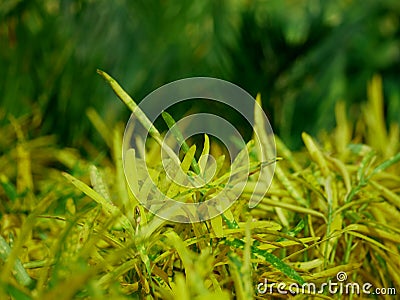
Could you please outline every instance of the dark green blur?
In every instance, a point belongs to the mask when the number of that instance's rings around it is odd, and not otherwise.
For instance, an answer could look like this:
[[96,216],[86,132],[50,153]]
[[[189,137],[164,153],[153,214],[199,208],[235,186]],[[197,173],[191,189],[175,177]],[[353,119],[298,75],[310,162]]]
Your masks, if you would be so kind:
[[[99,142],[85,114],[87,107],[94,107],[109,124],[128,120],[128,110],[119,102],[96,72],[97,68],[107,71],[138,101],[159,86],[177,79],[193,76],[208,76],[221,78],[237,84],[254,96],[261,92],[264,107],[275,131],[292,148],[300,147],[300,132],[305,131],[315,134],[334,125],[334,105],[337,100],[345,100],[348,104],[350,116],[357,118],[359,107],[366,97],[366,84],[376,72],[383,76],[387,122],[400,122],[400,0],[364,1],[285,0],[265,1],[238,0],[232,1],[211,0],[195,1],[150,0],[145,1],[71,0],[3,0],[0,4],[0,122],[6,122],[8,114],[19,116],[39,109],[43,117],[40,134],[55,133],[62,145],[77,146],[85,139]],[[180,106],[170,110],[175,120],[189,111],[202,110],[202,103],[195,107]]]

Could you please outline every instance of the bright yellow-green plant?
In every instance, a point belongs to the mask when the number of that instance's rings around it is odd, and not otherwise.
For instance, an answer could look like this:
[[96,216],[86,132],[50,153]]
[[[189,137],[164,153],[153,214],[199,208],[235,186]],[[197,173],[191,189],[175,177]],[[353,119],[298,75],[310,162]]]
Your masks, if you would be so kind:
[[[40,125],[40,112],[26,118],[10,119],[10,123],[0,129],[0,185],[0,298],[23,299],[110,299],[143,299],[246,299],[279,296],[276,289],[271,288],[272,294],[261,294],[256,287],[267,278],[269,284],[276,283],[313,283],[318,286],[335,279],[338,272],[347,272],[347,282],[370,283],[373,287],[400,288],[399,227],[400,214],[399,129],[395,125],[386,130],[380,77],[374,77],[368,86],[368,101],[364,107],[362,117],[355,125],[347,121],[345,105],[339,103],[336,108],[337,128],[331,133],[322,132],[318,140],[303,132],[304,150],[293,153],[276,137],[279,159],[273,183],[267,194],[256,208],[249,210],[247,202],[254,189],[251,179],[240,198],[223,214],[205,222],[189,224],[172,223],[159,219],[145,210],[127,187],[122,166],[122,124],[106,125],[93,109],[86,113],[110,149],[103,153],[88,143],[83,145],[92,159],[85,159],[75,150],[58,148],[53,137],[35,137],[34,132]],[[186,172],[196,172],[193,147],[187,147],[181,166]],[[101,72],[130,109],[136,105],[111,77]],[[356,298],[356,295],[332,294],[326,289],[318,297],[323,299]],[[165,191],[174,187],[158,172],[160,189]],[[220,150],[206,138],[203,153]],[[220,162],[216,180],[223,177],[229,169]],[[313,291],[296,295],[296,299],[309,299]],[[211,193],[219,186],[210,186],[204,193]],[[191,195],[200,196],[199,191],[186,191]],[[260,167],[255,159],[255,172]]]

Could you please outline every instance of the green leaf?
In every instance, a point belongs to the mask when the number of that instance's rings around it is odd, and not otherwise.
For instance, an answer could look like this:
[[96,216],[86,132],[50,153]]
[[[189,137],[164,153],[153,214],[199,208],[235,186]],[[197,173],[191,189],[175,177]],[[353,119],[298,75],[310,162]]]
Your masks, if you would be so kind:
[[102,175],[96,166],[92,165],[89,167],[90,173],[90,177],[92,186],[94,190],[102,196],[105,200],[111,204],[112,204],[111,197],[107,186]]
[[15,201],[16,200],[18,196],[17,191],[15,187],[12,183],[10,183],[8,179],[5,175],[1,174],[0,177],[0,183],[4,190],[7,196],[11,201]]
[[371,173],[369,176],[369,178],[376,174],[377,173],[381,172],[393,165],[399,162],[400,160],[400,152],[394,156],[377,166]]
[[112,77],[105,72],[101,70],[97,70],[97,73],[104,78],[111,87],[116,94],[128,107],[135,115],[141,123],[150,134],[154,138],[161,144],[161,137],[158,131],[144,113],[137,105],[133,100]]
[[[17,282],[23,286],[28,287],[33,287],[34,283],[34,282],[24,268],[21,262],[18,258],[16,258],[14,264],[13,273]],[[0,236],[0,260],[4,261],[5,262],[8,258],[11,252],[11,248],[10,247],[1,235]]]
[[209,138],[207,134],[204,134],[204,144],[202,152],[199,159],[199,166],[201,174],[205,175],[204,174],[206,170],[207,162],[207,156],[209,155],[210,147],[210,143]]
[[[305,283],[304,279],[292,268],[276,256],[273,254],[265,250],[259,250],[255,245],[251,246],[251,250],[253,254],[264,259],[268,262],[274,267],[290,278],[296,281],[301,284]],[[229,239],[225,239],[225,243],[236,248],[243,249],[245,245],[243,241],[235,238],[234,240]]]
[[180,170],[177,171],[176,175],[167,192],[167,196],[171,198],[172,197],[176,196],[179,192],[180,191],[180,187],[179,183],[183,182],[184,181],[184,177],[187,176],[189,169],[194,157],[196,149],[196,145],[192,145],[194,146],[190,147],[183,160],[180,166]]
[[[168,127],[171,131],[177,141],[182,148],[182,149],[185,154],[189,151],[189,147],[184,138],[182,134],[177,127],[175,120],[174,120],[170,114],[163,110],[162,115],[162,116]],[[200,169],[195,158],[193,156],[191,163],[194,172],[198,175],[200,174]]]
[[87,185],[81,181],[69,174],[62,171],[63,176],[82,192],[99,204],[100,204],[105,213],[112,216],[121,218],[119,220],[120,224],[124,229],[133,234],[133,227],[129,220],[123,215],[117,207],[113,205],[105,199],[98,193]]

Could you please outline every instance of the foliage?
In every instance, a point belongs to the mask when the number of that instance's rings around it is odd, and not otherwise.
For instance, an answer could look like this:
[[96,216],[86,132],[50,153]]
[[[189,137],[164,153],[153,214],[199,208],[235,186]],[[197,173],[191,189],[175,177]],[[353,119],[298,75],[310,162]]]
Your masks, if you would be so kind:
[[[284,159],[277,163],[276,175],[268,193],[259,206],[251,210],[247,206],[248,195],[254,191],[250,182],[238,201],[222,215],[204,223],[187,224],[169,223],[143,210],[127,187],[122,170],[121,153],[122,124],[107,126],[93,109],[90,114],[94,127],[108,129],[99,131],[109,148],[110,156],[100,151],[88,141],[83,145],[93,160],[83,160],[77,151],[57,147],[52,136],[36,137],[35,133],[43,120],[38,110],[28,117],[12,118],[0,130],[1,163],[0,216],[0,298],[25,299],[115,298],[182,299],[209,299],[213,297],[247,299],[256,296],[257,284],[267,278],[269,282],[311,282],[320,284],[334,278],[339,271],[348,272],[350,281],[360,283],[370,282],[374,287],[400,287],[399,247],[400,233],[398,226],[400,202],[399,189],[400,177],[398,165],[400,158],[399,129],[395,124],[387,131],[385,124],[381,80],[375,76],[369,85],[368,101],[358,122],[354,123],[347,119],[343,102],[336,106],[336,128],[331,134],[321,133],[320,144],[306,133],[301,134],[306,149],[292,153],[277,136],[278,154]],[[192,165],[193,151],[189,149],[182,163],[188,168]],[[160,189],[171,188],[162,180],[163,176],[158,176]],[[339,298],[326,290],[323,299]],[[310,295],[297,295],[297,299],[307,299]],[[218,176],[222,176],[228,170],[222,169]]]
[[[265,107],[276,131],[290,148],[301,145],[300,132],[304,130],[317,135],[317,128],[334,128],[333,112],[336,101],[345,99],[355,116],[360,108],[349,104],[365,100],[364,83],[375,73],[380,73],[385,78],[386,110],[388,122],[400,122],[400,99],[398,74],[400,33],[399,26],[400,5],[398,0],[368,1],[326,1],[308,0],[294,1],[237,0],[173,1],[39,0],[5,0],[0,5],[0,42],[3,46],[0,50],[0,89],[2,93],[2,107],[8,114],[21,115],[38,106],[43,113],[44,122],[41,131],[46,134],[57,133],[64,145],[79,145],[82,138],[91,134],[89,122],[81,119],[82,111],[93,105],[108,124],[128,115],[115,105],[112,96],[93,75],[98,66],[118,76],[121,82],[137,99],[141,99],[155,88],[174,80],[191,76],[214,76],[236,83],[254,95],[261,91]],[[188,108],[174,108],[178,119]]]

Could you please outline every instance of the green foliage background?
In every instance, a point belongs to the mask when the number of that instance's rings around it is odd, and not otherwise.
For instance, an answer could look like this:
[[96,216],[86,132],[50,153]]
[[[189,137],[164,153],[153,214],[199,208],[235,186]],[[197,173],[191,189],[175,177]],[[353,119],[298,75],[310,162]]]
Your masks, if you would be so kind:
[[[78,145],[84,137],[91,136],[89,121],[81,115],[90,106],[95,107],[108,123],[128,119],[124,106],[116,104],[112,94],[95,74],[96,68],[100,68],[114,75],[135,99],[139,100],[156,88],[170,81],[191,76],[214,76],[234,82],[255,95],[260,92],[274,129],[290,147],[300,146],[300,132],[304,130],[314,134],[325,128],[332,128],[334,120],[332,112],[336,101],[341,98],[350,103],[362,102],[366,98],[365,85],[375,72],[383,75],[387,118],[388,122],[400,122],[400,77],[400,33],[399,26],[400,2],[396,0],[370,1],[336,1],[300,0],[268,1],[220,0],[190,1],[152,0],[148,1],[64,0],[5,0],[0,3],[0,76],[1,108],[8,114],[21,115],[38,106],[44,115],[41,133],[57,133],[62,144]],[[175,113],[182,115],[188,108],[175,108]],[[357,118],[358,106],[353,106],[352,114]]]
[[[276,282],[314,282],[320,285],[335,277],[339,270],[351,273],[351,280],[359,283],[370,282],[375,287],[400,287],[400,229],[400,175],[399,171],[400,77],[400,4],[398,0],[365,1],[281,0],[128,1],[86,0],[2,0],[0,7],[0,299],[70,299],[74,298],[113,299],[250,299],[258,295],[255,287],[264,277]],[[239,200],[222,215],[206,222],[187,225],[167,222],[146,211],[126,184],[122,162],[122,134],[129,112],[96,73],[97,68],[107,71],[138,101],[156,88],[170,81],[191,76],[214,76],[234,82],[255,96],[259,91],[276,134],[276,144],[279,157],[272,186],[257,208],[249,210],[246,202],[255,189],[253,184],[262,163],[254,160],[255,171]],[[217,181],[229,171],[223,165],[222,149],[216,143],[210,148],[204,136],[204,144],[197,148],[220,157],[221,174],[204,190],[182,190],[169,180],[158,163],[157,147],[150,147],[149,156],[158,186],[181,201],[202,201],[204,195],[212,196],[225,182]],[[169,111],[176,120],[188,111],[205,110],[207,105],[188,102]],[[140,188],[140,199],[148,195],[145,181],[132,159],[132,177]],[[193,145],[185,155],[181,165],[188,172],[197,150]],[[232,112],[228,112],[227,119],[248,130]],[[323,299],[344,299],[345,295],[329,295],[326,290]],[[213,112],[224,115],[226,108],[215,106]],[[312,295],[302,294],[296,299],[307,299]]]

